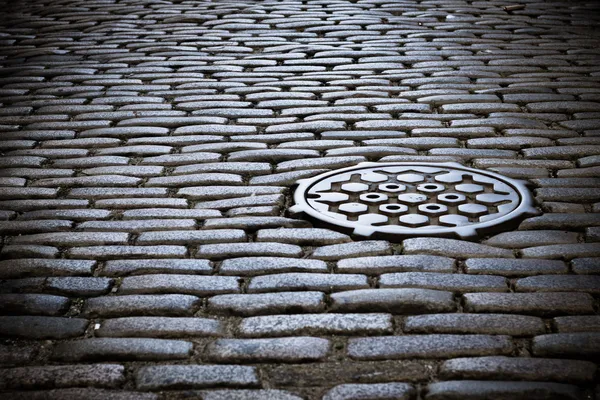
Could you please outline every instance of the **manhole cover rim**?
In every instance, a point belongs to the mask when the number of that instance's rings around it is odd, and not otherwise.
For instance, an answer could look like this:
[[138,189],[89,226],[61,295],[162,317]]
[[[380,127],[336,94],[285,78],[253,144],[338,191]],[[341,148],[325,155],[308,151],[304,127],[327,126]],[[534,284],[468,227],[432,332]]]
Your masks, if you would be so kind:
[[[539,211],[535,208],[533,197],[527,187],[529,182],[504,176],[488,170],[468,167],[456,162],[442,162],[438,163],[422,162],[363,162],[352,166],[325,172],[310,178],[301,179],[296,182],[297,186],[293,196],[294,204],[289,210],[293,213],[304,213],[317,220],[331,225],[332,229],[351,231],[353,235],[367,237],[376,234],[404,237],[415,236],[442,236],[455,235],[462,239],[473,239],[479,237],[480,233],[495,228],[500,228],[504,225],[514,221],[519,221],[528,216],[538,215]],[[318,211],[307,202],[306,195],[312,186],[329,177],[360,169],[380,167],[395,167],[397,166],[434,167],[445,167],[460,170],[490,177],[508,185],[519,195],[519,201],[516,208],[506,214],[488,221],[473,223],[469,225],[450,227],[432,226],[430,230],[426,227],[413,228],[398,226],[374,226],[358,224],[354,221],[348,221],[334,218]]]

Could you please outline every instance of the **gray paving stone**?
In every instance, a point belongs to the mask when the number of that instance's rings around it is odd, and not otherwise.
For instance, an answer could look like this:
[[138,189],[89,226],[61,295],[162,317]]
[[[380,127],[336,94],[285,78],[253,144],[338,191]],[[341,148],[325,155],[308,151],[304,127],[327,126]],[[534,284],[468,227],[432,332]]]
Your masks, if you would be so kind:
[[537,317],[517,315],[491,314],[434,314],[432,315],[421,315],[411,316],[406,319],[404,326],[404,331],[408,333],[430,333],[453,334],[489,334],[519,336],[532,336],[538,334],[545,333],[545,326],[543,320]]
[[377,384],[345,384],[336,386],[330,390],[323,396],[323,400],[341,400],[364,399],[388,399],[409,400],[415,397],[416,391],[412,385],[405,383],[381,383]]
[[580,314],[588,314],[593,312],[593,308],[592,297],[586,293],[573,293],[566,292],[562,293],[470,293],[463,296],[465,303],[465,310],[469,312],[508,313],[527,314],[545,316]]
[[403,241],[404,251],[405,254],[427,254],[460,258],[496,257],[503,258],[514,258],[512,251],[505,249],[501,249],[476,243],[461,241],[453,239],[431,238],[415,238],[413,239],[407,239]]
[[0,314],[7,315],[30,315],[53,316],[58,316],[63,314],[69,309],[70,301],[68,297],[40,294],[0,294]]
[[43,290],[56,294],[68,296],[87,297],[99,296],[108,293],[114,284],[114,280],[109,278],[95,277],[51,277],[46,280]]
[[338,312],[388,312],[396,314],[429,313],[449,311],[453,311],[456,307],[451,293],[439,291],[423,289],[365,289],[363,290],[353,290],[336,293],[331,295],[331,311]]
[[527,219],[522,222],[519,228],[528,230],[533,229],[578,229],[589,226],[594,226],[600,224],[600,217],[598,214],[590,213],[573,214],[573,213],[566,214],[562,213],[547,213],[540,216]]
[[523,292],[555,292],[559,291],[580,292],[586,292],[596,294],[600,292],[600,276],[584,275],[573,275],[555,276],[550,275],[546,276],[536,276],[518,279],[515,284],[516,291]]
[[399,359],[410,358],[449,358],[465,356],[506,355],[512,353],[513,345],[509,336],[495,335],[462,335],[432,334],[425,335],[390,336],[350,339],[348,345],[348,354],[351,358],[361,360]]
[[260,242],[280,242],[301,245],[311,245],[318,246],[336,244],[347,242],[351,240],[349,236],[333,231],[327,229],[311,228],[284,228],[280,229],[265,229],[257,231],[256,240]]
[[469,274],[491,274],[509,277],[533,275],[552,274],[564,274],[568,273],[568,268],[565,262],[557,260],[523,259],[480,258],[467,259],[465,263],[465,271]]
[[385,241],[364,241],[360,242],[356,242],[339,244],[320,247],[313,251],[311,257],[326,260],[338,260],[344,258],[360,256],[368,256],[387,255],[391,253],[391,248],[389,243]]
[[537,336],[533,339],[532,346],[534,356],[568,358],[577,358],[590,359],[597,358],[600,353],[600,333],[596,332],[578,332],[574,333],[560,333]]
[[160,339],[116,338],[94,338],[60,343],[54,346],[51,357],[55,360],[66,362],[114,360],[145,361],[158,361],[187,358],[191,353],[193,348],[192,343],[184,341]]
[[[220,229],[235,228],[251,230],[274,227],[279,228],[310,227],[310,223],[306,221],[276,216],[269,217],[253,216],[247,217],[235,217],[212,219],[205,220],[204,228],[211,229]],[[273,242],[275,241],[264,240],[268,242]]]
[[460,358],[445,361],[441,367],[440,373],[445,379],[506,380],[549,381],[568,382],[589,382],[593,380],[596,367],[593,363],[584,361],[551,359],[517,358],[498,356],[470,358]]
[[100,364],[98,365],[75,365],[53,366],[38,366],[4,369],[0,370],[0,375],[2,378],[2,383],[0,387],[4,390],[11,389],[33,389],[75,387],[78,386],[114,388],[119,386],[125,382],[124,366],[115,364]]
[[199,246],[197,256],[212,259],[220,259],[232,257],[250,257],[255,256],[262,257],[300,257],[302,250],[299,246],[288,244],[282,244],[274,242],[264,242],[260,243],[244,243],[222,244],[209,244]]
[[571,266],[573,271],[577,274],[597,274],[600,268],[600,259],[597,257],[590,257],[588,258],[584,257],[582,258],[578,258],[571,260]]
[[224,327],[220,321],[206,318],[183,318],[161,317],[124,317],[126,318],[108,319],[101,323],[100,328],[95,330],[95,335],[101,337],[145,337],[164,338],[218,336],[224,335]]
[[162,260],[148,259],[140,260],[110,260],[105,262],[104,266],[99,272],[100,275],[110,276],[114,277],[130,275],[159,274],[171,273],[178,274],[210,274],[212,271],[211,263],[207,260],[197,259],[166,259]]
[[584,332],[600,332],[600,316],[594,315],[590,315],[586,316],[573,316],[557,317],[553,319],[554,326],[559,333]]
[[224,389],[226,390],[214,390],[201,392],[202,398],[206,400],[301,400],[301,398],[287,391],[273,389],[253,390]]
[[154,232],[143,232],[137,238],[136,243],[140,245],[159,245],[163,244],[170,245],[192,245],[214,243],[219,243],[244,242],[247,238],[246,233],[240,229],[232,229],[210,230],[162,230]]
[[327,265],[324,261],[318,260],[301,259],[278,257],[238,257],[240,258],[227,259],[222,262],[219,272],[225,275],[236,275],[249,276],[273,273],[300,272],[328,272]]
[[427,386],[427,394],[425,398],[428,400],[472,400],[484,397],[491,400],[498,400],[506,398],[527,398],[532,400],[553,399],[578,400],[582,399],[582,395],[577,386],[566,384],[538,382],[486,381],[465,380],[461,381],[451,381],[432,383]]
[[326,357],[329,352],[331,346],[329,340],[325,339],[309,337],[291,337],[289,338],[257,339],[219,339],[209,344],[204,351],[204,356],[210,361],[219,363],[262,362],[285,362],[294,363],[312,361],[319,361]]
[[64,339],[71,338],[83,335],[89,323],[88,319],[76,318],[48,317],[33,316],[4,316],[0,318],[0,336],[7,337],[30,339]]
[[140,390],[153,390],[186,389],[214,387],[255,387],[259,385],[259,379],[255,368],[248,366],[224,365],[159,365],[157,366],[148,366],[140,368],[135,375],[136,387]]
[[445,272],[447,273],[456,271],[455,260],[447,257],[424,255],[395,255],[391,256],[385,256],[346,258],[342,259],[337,262],[337,272],[363,273],[368,275],[372,275],[391,272]]
[[22,366],[30,363],[36,354],[36,347],[31,346],[0,345],[0,365],[5,366]]
[[249,317],[243,320],[239,327],[239,334],[245,337],[269,337],[303,335],[321,335],[325,334],[346,335],[375,334],[390,333],[392,329],[392,320],[390,314],[304,314],[302,315],[282,315]]
[[508,290],[507,282],[503,277],[488,275],[445,274],[429,272],[404,272],[400,273],[394,273],[384,274],[380,276],[379,283],[380,287],[385,288],[394,287],[417,288],[444,290],[456,292],[471,292],[478,291],[489,292],[498,291],[502,292]]
[[307,290],[322,291],[327,293],[336,291],[365,288],[369,287],[366,275],[352,274],[326,274],[300,273],[294,272],[290,273],[277,274],[253,277],[248,285],[247,290],[250,293],[255,293],[275,291],[302,291]]
[[[208,201],[204,201],[196,203],[195,208],[208,209],[214,209],[221,210],[249,206],[278,206],[283,204],[284,196],[280,195],[258,195],[256,196],[249,196],[229,199]],[[280,222],[273,225],[277,227]]]
[[325,310],[325,295],[320,292],[302,292],[287,292],[256,294],[242,294],[220,295],[214,296],[208,299],[207,307],[209,311],[219,314],[226,314],[246,316],[269,314],[317,313]]
[[484,241],[485,244],[498,247],[509,248],[520,248],[544,245],[571,243],[578,243],[578,234],[574,232],[562,231],[538,230],[534,231],[523,231],[505,232],[494,236]]
[[190,275],[168,274],[151,274],[149,275],[128,276],[124,278],[119,289],[119,294],[188,294],[200,296],[215,294],[235,293],[240,291],[238,278],[234,276],[222,277],[224,276],[206,276]]
[[54,258],[58,257],[60,252],[58,248],[50,246],[28,245],[5,245],[0,252],[0,257],[8,259],[23,258]]
[[126,233],[110,232],[107,228],[107,232],[96,232],[92,233],[82,232],[57,232],[28,235],[23,235],[15,237],[12,242],[16,244],[44,244],[64,247],[79,246],[102,245],[127,244],[129,235]]
[[522,257],[527,258],[565,259],[567,260],[580,257],[596,257],[600,256],[600,244],[596,243],[578,243],[574,244],[552,245],[543,246],[529,247],[521,250]]
[[128,258],[145,258],[149,257],[162,258],[177,258],[184,257],[188,250],[183,246],[171,246],[167,245],[149,246],[129,246],[123,245],[121,246],[94,246],[73,248],[69,250],[69,257],[76,258],[102,260]]
[[84,304],[82,311],[82,316],[97,317],[101,317],[144,316],[191,316],[200,307],[201,301],[197,296],[174,294],[168,295],[141,295],[107,296],[87,299]]

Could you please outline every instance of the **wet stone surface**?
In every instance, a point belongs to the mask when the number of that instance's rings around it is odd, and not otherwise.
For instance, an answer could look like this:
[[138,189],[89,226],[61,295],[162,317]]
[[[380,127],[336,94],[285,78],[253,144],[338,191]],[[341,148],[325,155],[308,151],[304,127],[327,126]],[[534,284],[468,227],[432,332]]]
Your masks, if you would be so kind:
[[[600,35],[598,2],[519,2],[336,0],[226,1],[0,0],[0,387],[0,398],[32,400],[169,400],[185,398],[212,400],[321,400],[325,399],[488,400],[521,399],[600,400],[598,375],[600,268]],[[509,190],[464,173],[458,182],[449,173],[406,170],[368,176],[353,176],[316,192],[331,194],[319,206],[352,223],[367,219],[378,229],[394,223],[418,231],[402,237],[367,237],[293,213],[295,182],[363,163],[453,163],[527,182],[535,211],[498,230],[471,231],[465,238],[424,234],[429,222],[450,228],[475,228],[481,217],[510,209]]]

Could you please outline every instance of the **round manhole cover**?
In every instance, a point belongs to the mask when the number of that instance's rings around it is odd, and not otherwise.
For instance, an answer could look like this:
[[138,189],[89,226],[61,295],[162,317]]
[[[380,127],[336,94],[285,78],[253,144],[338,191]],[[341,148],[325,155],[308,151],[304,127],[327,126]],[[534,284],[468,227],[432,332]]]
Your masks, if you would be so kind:
[[369,236],[374,234],[387,237],[428,236],[458,236],[462,238],[474,238],[483,233],[512,228],[526,216],[537,214],[532,198],[523,181],[514,180],[495,173],[465,167],[457,163],[362,163],[355,166],[325,173],[310,179],[300,180],[294,196],[295,205],[291,208],[291,212],[304,212],[309,216],[343,230],[350,230],[354,235]]

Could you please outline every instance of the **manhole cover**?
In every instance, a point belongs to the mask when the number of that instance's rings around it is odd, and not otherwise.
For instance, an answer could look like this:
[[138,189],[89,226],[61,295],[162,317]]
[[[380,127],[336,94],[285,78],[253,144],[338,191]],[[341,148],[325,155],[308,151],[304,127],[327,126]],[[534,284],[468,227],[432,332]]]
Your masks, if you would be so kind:
[[532,198],[523,181],[514,180],[495,173],[465,167],[457,163],[362,163],[352,167],[331,171],[309,179],[300,180],[294,196],[295,205],[289,210],[295,212],[305,212],[308,216],[360,236],[378,235],[387,237],[428,236],[458,236],[462,238],[475,238],[482,233],[512,228],[526,216],[537,214]]

